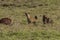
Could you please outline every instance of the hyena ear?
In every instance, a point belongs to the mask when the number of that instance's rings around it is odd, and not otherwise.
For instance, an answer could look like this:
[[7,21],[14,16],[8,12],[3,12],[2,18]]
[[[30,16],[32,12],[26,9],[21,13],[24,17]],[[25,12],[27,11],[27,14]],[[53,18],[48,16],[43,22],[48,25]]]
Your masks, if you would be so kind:
[[36,17],[35,15],[35,19],[38,19],[37,15]]

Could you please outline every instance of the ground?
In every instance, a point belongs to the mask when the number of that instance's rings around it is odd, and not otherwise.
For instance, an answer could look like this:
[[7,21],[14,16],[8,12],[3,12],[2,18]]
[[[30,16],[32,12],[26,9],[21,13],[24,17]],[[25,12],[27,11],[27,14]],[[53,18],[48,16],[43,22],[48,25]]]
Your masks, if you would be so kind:
[[[60,0],[25,0],[27,1],[23,0],[18,1],[16,0],[15,2],[11,0],[10,0],[7,2],[5,1],[1,2],[0,7],[0,19],[6,17],[11,18],[12,22],[11,24],[13,25],[8,25],[0,24],[0,40],[60,40]],[[27,20],[25,14],[23,13],[28,12],[32,15],[30,16],[35,16],[36,14],[38,18],[37,25],[29,24],[28,25]],[[45,24],[45,26],[42,22],[42,16],[45,15],[52,19],[53,20],[53,24]],[[14,3],[14,5],[12,6],[1,6],[4,4],[9,4],[7,5],[12,4]]]

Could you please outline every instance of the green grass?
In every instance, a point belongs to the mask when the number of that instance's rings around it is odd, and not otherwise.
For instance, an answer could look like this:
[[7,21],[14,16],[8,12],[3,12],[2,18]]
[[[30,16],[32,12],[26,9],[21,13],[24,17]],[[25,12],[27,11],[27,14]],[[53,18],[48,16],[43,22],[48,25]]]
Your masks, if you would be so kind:
[[53,30],[52,31],[50,30],[46,31],[48,30],[37,31],[39,30],[35,31],[28,31],[16,32],[12,32],[12,31],[5,33],[7,32],[3,33],[5,32],[0,32],[1,36],[0,34],[0,39],[3,40],[59,40],[60,38],[60,32],[57,32]]
[[[8,2],[7,1],[4,1],[2,2],[3,4],[2,5],[5,3],[5,4],[8,4],[9,5],[9,4],[13,4],[14,3],[15,6],[8,6],[8,7],[3,7],[3,6],[0,6],[0,20],[1,18],[7,17],[12,19],[12,23],[13,25],[9,26],[9,25],[0,24],[0,40],[60,40],[60,0],[32,0],[32,2],[29,0],[27,1],[22,0],[18,2],[17,0],[16,1],[10,0]],[[31,14],[31,16],[35,16],[36,15],[38,16],[38,21],[37,21],[37,25],[29,24],[27,23],[27,20],[25,14],[24,14],[25,12],[29,12]],[[46,25],[43,25],[43,23],[42,23],[42,16],[43,14],[47,15],[47,16],[53,20],[53,25],[52,24],[46,24]],[[42,6],[38,6],[42,4]],[[20,6],[19,8],[18,6]],[[34,7],[34,6],[36,6]],[[1,1],[0,1],[1,2]]]

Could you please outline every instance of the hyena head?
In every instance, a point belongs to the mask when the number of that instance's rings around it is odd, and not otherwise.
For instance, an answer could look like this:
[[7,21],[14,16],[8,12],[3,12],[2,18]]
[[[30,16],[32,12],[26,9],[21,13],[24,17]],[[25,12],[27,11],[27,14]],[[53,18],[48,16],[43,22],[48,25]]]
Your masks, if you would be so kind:
[[28,17],[26,18],[30,18],[30,14],[29,13],[25,13],[25,15]]
[[30,17],[31,18],[29,13],[25,13],[25,14],[27,18],[28,24],[31,23]]
[[47,19],[46,15],[43,15],[43,23],[46,24]]

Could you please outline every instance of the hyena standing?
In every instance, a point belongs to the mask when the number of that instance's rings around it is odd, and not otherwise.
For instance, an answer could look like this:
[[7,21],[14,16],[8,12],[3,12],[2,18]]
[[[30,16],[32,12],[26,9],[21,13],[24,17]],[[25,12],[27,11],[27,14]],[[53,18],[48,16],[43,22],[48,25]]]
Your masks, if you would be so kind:
[[32,23],[35,24],[36,24],[37,18],[38,20],[37,16],[33,17],[31,17],[29,13],[25,13],[25,14],[27,18],[28,24]]

